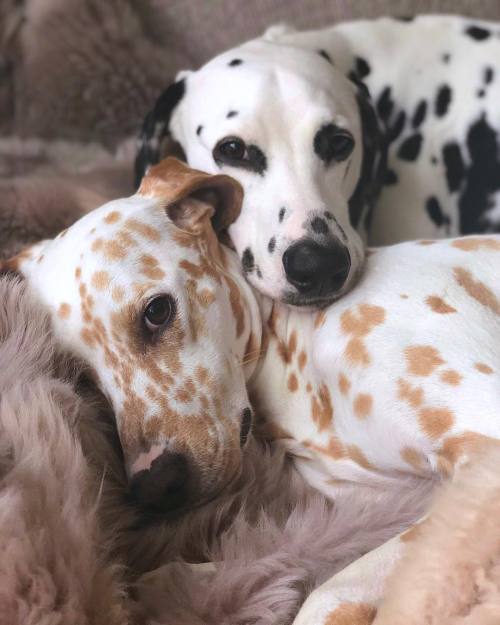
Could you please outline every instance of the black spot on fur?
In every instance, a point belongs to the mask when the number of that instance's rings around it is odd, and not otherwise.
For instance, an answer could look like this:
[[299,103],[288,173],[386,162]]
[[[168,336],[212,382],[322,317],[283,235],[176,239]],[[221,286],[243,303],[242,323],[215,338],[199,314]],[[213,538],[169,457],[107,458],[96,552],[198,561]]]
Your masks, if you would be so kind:
[[199,137],[203,129],[203,126],[201,125],[199,125],[196,130],[197,137],[198,135]]
[[491,36],[491,31],[479,26],[472,25],[466,28],[465,33],[473,39],[477,41],[483,41],[487,39]]
[[320,56],[322,57],[331,64],[333,65],[333,62],[329,54],[323,49],[321,49],[317,51]]
[[369,75],[371,70],[370,66],[364,58],[360,57],[356,57],[355,62],[355,71],[358,77],[362,79]]
[[393,111],[394,107],[394,103],[391,97],[391,88],[388,86],[384,88],[379,97],[376,104],[376,110],[378,115],[380,119],[386,122],[390,117]]
[[[466,141],[471,164],[466,172],[465,183],[459,199],[460,233],[469,234],[484,231],[487,226],[484,219],[486,213],[493,205],[493,199],[489,196],[500,191],[500,159],[497,133],[488,123],[483,115],[478,121],[471,125]],[[494,228],[498,231],[498,225]]]
[[415,133],[404,140],[399,147],[397,152],[397,156],[401,159],[407,161],[413,161],[417,159],[420,152],[423,139],[421,133]]
[[391,143],[398,139],[402,132],[404,128],[406,121],[406,114],[404,111],[400,111],[397,116],[395,122],[389,128],[387,134],[387,138],[390,144]]
[[427,110],[427,103],[425,100],[421,100],[417,106],[414,113],[412,120],[412,125],[415,130],[419,128],[419,127],[424,121],[426,116]]
[[493,80],[494,76],[494,72],[493,68],[489,66],[485,68],[483,78],[484,82],[486,85],[490,84]]
[[443,54],[441,58],[442,58],[442,62],[446,64],[450,62],[451,58],[451,55],[448,53],[444,53],[446,54]]
[[285,207],[281,207],[283,208],[280,208],[278,216],[279,222],[282,223],[285,216],[286,211]]
[[248,246],[244,251],[242,257],[242,266],[245,273],[249,273],[252,272],[255,266],[255,261],[254,256],[250,248]]
[[437,157],[433,156],[431,158],[431,162],[433,165],[437,165],[438,164],[438,160]]
[[438,200],[435,196],[430,196],[426,202],[426,209],[429,216],[434,223],[437,227],[441,227],[444,225],[449,225],[450,221],[448,217],[443,213],[441,206]]
[[319,217],[316,217],[312,220],[311,225],[311,229],[317,234],[321,234],[323,235],[328,233],[328,226],[325,220]]
[[447,113],[452,97],[452,93],[450,87],[447,85],[443,85],[439,87],[435,103],[435,112],[438,117],[442,117]]
[[335,219],[334,218],[333,214],[328,211],[324,211],[324,213],[323,213],[326,218],[326,219],[331,220]]
[[258,266],[256,272],[259,279],[262,279],[262,273],[259,267]]
[[388,169],[385,176],[384,181],[384,185],[389,186],[397,184],[398,180],[397,174],[392,170]]
[[394,16],[394,19],[398,20],[396,21],[406,22],[410,22],[414,20],[414,16]]
[[228,63],[229,68],[230,67],[233,67],[241,65],[243,62],[241,59],[237,58],[232,60]]
[[267,169],[267,159],[265,155],[260,148],[254,145],[248,145],[247,147],[248,161],[249,165],[248,169],[257,173],[262,176]]
[[477,91],[477,96],[478,98],[482,98],[484,97],[486,93],[484,89],[481,89]]
[[276,240],[275,237],[273,237],[269,240],[268,245],[268,250],[271,254],[274,252],[276,244]]
[[238,112],[233,110],[232,110],[227,113],[226,118],[232,118],[238,115]]
[[443,159],[449,192],[453,192],[458,190],[462,182],[465,171],[465,167],[459,144],[454,142],[451,142],[444,145],[442,151]]

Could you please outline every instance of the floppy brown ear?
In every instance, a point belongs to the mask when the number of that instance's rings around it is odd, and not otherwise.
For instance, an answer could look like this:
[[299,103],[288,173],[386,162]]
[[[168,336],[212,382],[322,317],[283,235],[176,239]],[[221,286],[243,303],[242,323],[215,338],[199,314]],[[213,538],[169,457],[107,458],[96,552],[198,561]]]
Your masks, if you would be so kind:
[[141,182],[138,194],[149,197],[155,197],[164,202],[168,215],[180,228],[196,233],[200,231],[200,227],[204,219],[211,217],[213,227],[217,231],[223,230],[236,220],[240,213],[243,197],[243,191],[241,185],[234,179],[226,175],[211,175],[191,168],[175,158],[167,158],[151,168]]

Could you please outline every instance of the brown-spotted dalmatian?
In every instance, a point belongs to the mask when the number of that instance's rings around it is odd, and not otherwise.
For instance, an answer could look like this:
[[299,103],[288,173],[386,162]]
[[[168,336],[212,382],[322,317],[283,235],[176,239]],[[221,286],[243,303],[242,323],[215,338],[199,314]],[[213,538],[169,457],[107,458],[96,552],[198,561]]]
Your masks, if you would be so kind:
[[[240,184],[224,175],[210,176],[169,159],[151,168],[135,196],[110,202],[88,214],[54,240],[42,242],[7,263],[6,268],[20,272],[43,303],[50,309],[55,333],[64,346],[84,362],[113,406],[133,495],[144,508],[177,513],[215,497],[237,474],[251,425],[250,396],[269,427],[287,446],[299,470],[314,487],[333,499],[348,492],[395,487],[409,474],[438,479],[449,478],[482,447],[500,439],[500,236],[476,236],[437,241],[424,240],[371,250],[360,283],[340,300],[319,313],[288,307],[254,291],[245,279],[235,253],[219,243],[215,232],[238,217],[242,196]],[[358,560],[311,594],[296,619],[296,625],[369,624],[374,619],[386,576],[412,536],[411,530]]]
[[137,182],[148,168],[162,157],[162,139],[168,136],[180,144],[190,165],[211,173],[227,173],[238,179],[246,192],[241,214],[228,231],[250,283],[266,296],[298,306],[322,307],[350,291],[362,269],[364,248],[359,234],[367,231],[370,245],[385,245],[418,238],[438,238],[500,230],[500,24],[456,16],[424,15],[409,21],[387,18],[340,23],[322,30],[300,32],[275,26],[261,37],[220,54],[196,71],[184,71],[160,96],[144,123],[136,165]]

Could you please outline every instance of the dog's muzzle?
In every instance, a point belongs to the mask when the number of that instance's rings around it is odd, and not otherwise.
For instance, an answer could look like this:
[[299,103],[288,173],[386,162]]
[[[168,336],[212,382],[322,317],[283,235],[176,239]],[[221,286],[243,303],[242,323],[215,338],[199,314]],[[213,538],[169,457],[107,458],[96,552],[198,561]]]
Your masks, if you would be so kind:
[[285,250],[282,260],[288,282],[294,286],[301,295],[309,297],[319,297],[326,298],[334,295],[340,291],[348,278],[351,265],[351,258],[348,249],[340,241],[332,240],[326,245],[321,245],[312,240],[306,239],[293,244]]

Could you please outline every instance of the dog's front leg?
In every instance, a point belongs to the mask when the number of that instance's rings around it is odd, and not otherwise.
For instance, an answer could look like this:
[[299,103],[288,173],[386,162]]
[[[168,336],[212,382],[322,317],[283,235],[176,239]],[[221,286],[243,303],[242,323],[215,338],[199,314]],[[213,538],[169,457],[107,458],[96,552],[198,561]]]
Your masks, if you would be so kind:
[[314,591],[306,600],[292,625],[370,625],[376,616],[377,608],[383,596],[386,579],[401,556],[405,547],[405,543],[411,536],[417,524],[357,560],[335,575]]

